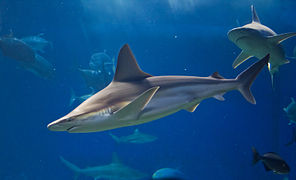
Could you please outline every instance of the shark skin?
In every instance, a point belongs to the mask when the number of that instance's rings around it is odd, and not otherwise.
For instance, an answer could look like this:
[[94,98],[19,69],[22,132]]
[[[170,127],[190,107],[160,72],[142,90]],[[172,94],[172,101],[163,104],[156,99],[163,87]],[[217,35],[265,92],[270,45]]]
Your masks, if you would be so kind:
[[276,33],[268,27],[262,24],[261,23],[255,10],[254,6],[252,4],[251,8],[252,12],[252,22],[243,26],[239,27],[233,29],[228,32],[228,37],[230,41],[231,41],[241,49],[242,49],[241,53],[238,56],[233,63],[233,68],[235,68],[248,59],[254,56],[259,59],[263,58],[266,54],[270,54],[270,60],[268,66],[271,77],[273,82],[273,77],[274,73],[278,72],[281,65],[289,63],[285,56],[285,53],[280,43],[285,40],[291,37],[296,36],[295,32],[280,34]]
[[193,112],[202,100],[213,97],[220,100],[224,100],[221,94],[234,90],[240,91],[247,101],[253,104],[257,103],[250,90],[251,85],[259,73],[268,62],[269,54],[262,59],[251,66],[240,74],[234,79],[225,79],[217,73],[215,73],[208,77],[182,76],[153,76],[142,71],[139,67],[127,43],[121,49],[119,53],[116,71],[113,81],[108,86],[85,101],[67,115],[47,125],[49,130],[54,131],[66,131],[70,133],[81,133],[102,131],[145,123],[164,117],[182,110]]
[[158,139],[156,136],[148,135],[150,134],[145,134],[141,132],[137,129],[135,129],[134,133],[130,135],[126,136],[122,136],[120,137],[116,136],[111,133],[110,134],[111,137],[118,143],[127,143],[140,144],[152,142]]
[[120,162],[116,154],[113,154],[112,162],[110,164],[104,165],[99,166],[89,167],[82,169],[70,162],[66,160],[62,157],[60,157],[61,162],[75,173],[74,179],[77,180],[79,175],[83,175],[88,176],[94,178],[94,180],[108,179],[109,180],[135,180],[142,179],[148,177],[147,174],[144,173],[132,168],[127,166]]

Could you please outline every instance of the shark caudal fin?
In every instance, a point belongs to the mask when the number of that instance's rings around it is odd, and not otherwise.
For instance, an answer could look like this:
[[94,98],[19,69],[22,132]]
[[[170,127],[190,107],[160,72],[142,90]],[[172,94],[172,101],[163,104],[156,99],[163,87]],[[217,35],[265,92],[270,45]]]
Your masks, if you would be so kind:
[[82,170],[80,168],[66,160],[61,156],[60,157],[60,161],[61,159],[62,163],[66,164],[64,165],[66,166],[70,169],[75,173],[74,180],[77,180],[79,175],[80,175],[80,174]]
[[252,65],[244,71],[237,76],[236,80],[240,82],[239,83],[238,89],[247,101],[253,104],[257,104],[256,103],[255,99],[250,90],[250,88],[253,82],[256,78],[259,73],[262,69],[269,61],[270,54],[269,56],[269,54],[257,62]]
[[111,133],[109,135],[111,136],[113,140],[114,140],[118,143],[122,142],[120,140],[120,138],[119,138],[115,135]]
[[254,165],[259,161],[260,161],[261,158],[260,155],[254,147],[252,147],[253,157],[252,165],[253,164]]

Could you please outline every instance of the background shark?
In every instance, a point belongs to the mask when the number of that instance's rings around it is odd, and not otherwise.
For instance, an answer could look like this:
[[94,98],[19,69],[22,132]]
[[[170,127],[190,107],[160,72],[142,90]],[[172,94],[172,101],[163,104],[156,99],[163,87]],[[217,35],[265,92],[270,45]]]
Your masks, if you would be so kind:
[[238,56],[233,63],[233,67],[235,68],[248,59],[254,56],[260,59],[264,57],[266,54],[270,54],[270,61],[268,67],[273,81],[273,75],[279,70],[279,66],[290,62],[286,60],[284,51],[280,43],[285,40],[296,35],[294,32],[290,33],[281,34],[277,34],[272,30],[266,26],[262,24],[259,19],[255,10],[254,6],[252,4],[251,8],[252,12],[252,23],[239,27],[233,29],[228,32],[228,39],[242,49],[241,53]]
[[216,73],[208,77],[178,76],[153,76],[142,71],[139,67],[127,43],[121,49],[119,53],[116,71],[113,81],[108,86],[85,101],[71,112],[65,116],[49,124],[48,129],[54,131],[66,131],[71,133],[90,132],[102,131],[122,127],[136,125],[144,123],[164,117],[184,109],[192,113],[203,99],[214,97],[220,100],[224,100],[222,94],[232,90],[239,90],[244,97],[251,103],[256,104],[255,99],[250,90],[250,86],[264,66],[268,63],[269,55],[265,57],[237,76],[236,79],[225,79]]
[[129,167],[121,163],[118,158],[116,154],[114,153],[112,158],[112,162],[110,164],[99,166],[89,167],[82,169],[73,164],[62,157],[60,157],[61,161],[70,169],[75,172],[75,180],[77,180],[79,175],[83,175],[91,177],[95,179],[96,180],[104,179],[113,180],[136,180],[144,178],[148,176],[146,174],[135,169]]
[[126,136],[122,136],[120,137],[113,135],[111,132],[110,135],[117,143],[128,143],[141,144],[155,141],[156,139],[157,141],[157,137],[152,135],[146,134],[145,134],[141,132],[137,129],[135,129],[133,134]]
[[289,125],[292,125],[290,124],[295,123],[296,125],[296,103],[293,97],[291,97],[291,103],[285,108],[282,109],[286,112],[286,113],[290,121],[289,120]]

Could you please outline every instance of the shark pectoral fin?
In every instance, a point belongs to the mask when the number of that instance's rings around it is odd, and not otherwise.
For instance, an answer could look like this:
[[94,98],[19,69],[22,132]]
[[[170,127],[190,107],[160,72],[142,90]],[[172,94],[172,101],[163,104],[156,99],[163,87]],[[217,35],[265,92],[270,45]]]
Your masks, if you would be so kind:
[[278,34],[278,35],[268,37],[268,41],[273,43],[278,44],[287,39],[291,37],[296,36],[296,33],[295,32],[291,32],[291,33]]
[[241,52],[235,60],[232,65],[232,66],[234,69],[240,65],[242,63],[251,57],[253,57],[249,55],[243,51],[241,51]]
[[225,101],[225,98],[223,97],[224,93],[223,94],[219,94],[212,97],[220,101]]
[[293,102],[294,104],[295,101],[293,97],[291,97],[291,102]]
[[196,108],[197,108],[200,103],[196,104],[194,104],[194,105],[184,109],[187,111],[190,112],[194,112]]
[[134,100],[127,105],[123,107],[114,114],[114,117],[120,120],[124,120],[129,119],[129,120],[133,119],[137,119],[137,117],[139,114],[145,107],[150,101],[159,88],[159,86],[151,88],[150,88],[140,95]]

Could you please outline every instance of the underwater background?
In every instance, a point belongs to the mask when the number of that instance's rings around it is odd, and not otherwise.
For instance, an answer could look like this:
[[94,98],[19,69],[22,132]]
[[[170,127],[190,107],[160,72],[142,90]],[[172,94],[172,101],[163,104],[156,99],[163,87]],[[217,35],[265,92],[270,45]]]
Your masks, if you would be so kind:
[[[258,59],[253,58],[235,69],[232,68],[232,63],[241,50],[228,40],[227,33],[232,28],[246,24],[251,21],[250,5],[254,4],[262,23],[279,33],[296,31],[296,0],[258,0],[254,1],[232,0],[227,1],[217,0],[164,0],[160,1],[118,0],[0,0],[0,27],[2,36],[12,33],[17,38],[44,33],[43,37],[54,44],[42,55],[55,66],[55,77],[48,80],[41,78],[19,67],[17,62],[0,54],[0,97],[1,120],[0,131],[0,180],[7,180],[74,179],[74,173],[60,161],[60,155],[82,168],[107,164],[111,162],[112,153],[116,152],[120,160],[129,166],[151,175],[158,169],[168,167],[179,169],[191,180],[211,179],[268,180],[289,178],[296,179],[296,145],[284,146],[291,138],[293,125],[288,125],[289,121],[283,109],[291,102],[290,97],[296,97],[296,62],[291,59],[291,63],[281,66],[280,72],[275,75],[274,89],[272,87],[269,73],[266,67],[259,75],[251,89],[258,104],[254,105],[248,103],[236,90],[225,94],[225,102],[220,102],[213,98],[203,101],[194,113],[182,111],[164,118],[134,127],[127,127],[96,133],[72,134],[65,132],[52,132],[47,129],[47,124],[70,112],[77,104],[70,106],[71,88],[79,95],[86,94],[91,91],[86,85],[77,68],[87,68],[92,53],[105,52],[111,57],[117,57],[120,48],[125,42],[129,44],[140,66],[144,71],[153,75],[181,75],[208,76],[217,71],[226,78],[233,78]],[[291,170],[290,175],[278,175],[265,171],[261,163],[252,167],[252,145],[261,153],[277,151],[290,166]],[[142,144],[118,144],[109,136],[110,132],[119,136],[131,134],[136,128],[159,138],[154,142]],[[296,37],[286,40],[282,44],[288,57],[296,56],[293,52],[296,42]],[[81,175],[78,179],[87,180],[92,178]]]

